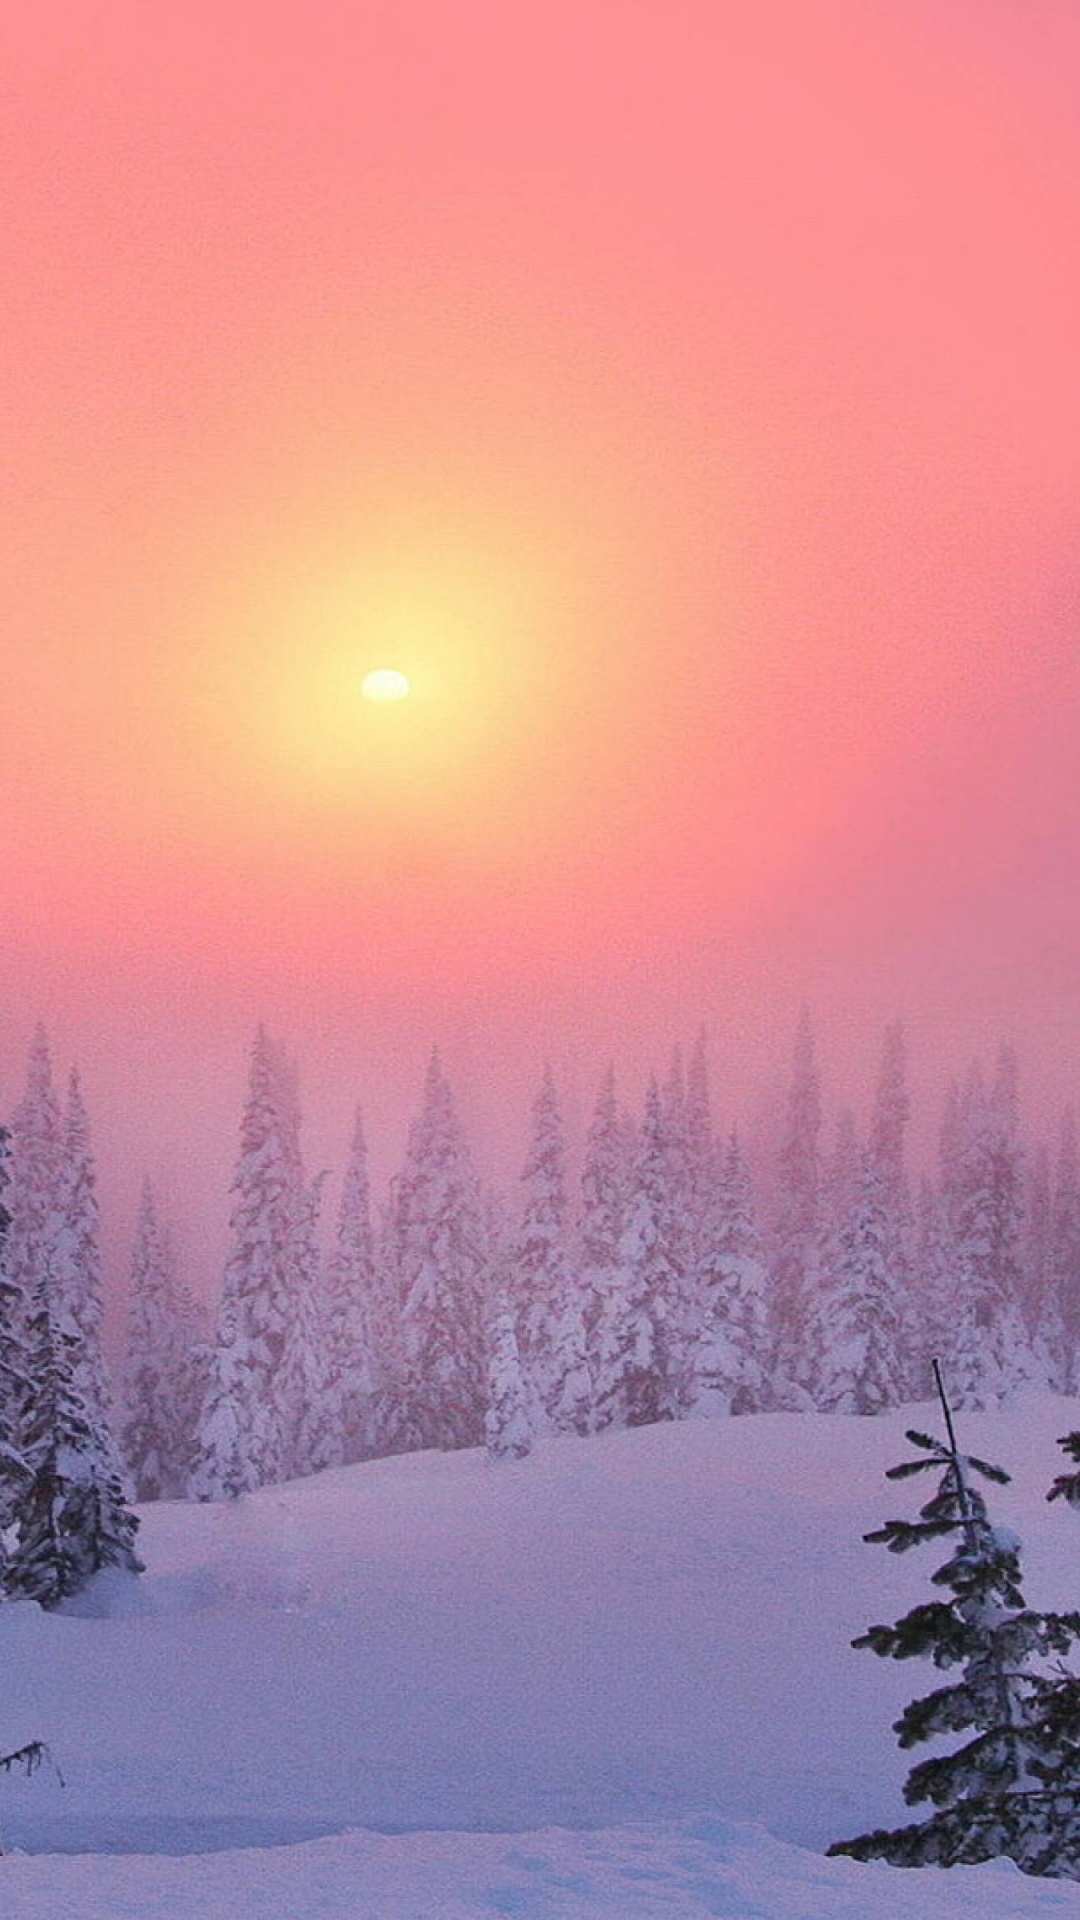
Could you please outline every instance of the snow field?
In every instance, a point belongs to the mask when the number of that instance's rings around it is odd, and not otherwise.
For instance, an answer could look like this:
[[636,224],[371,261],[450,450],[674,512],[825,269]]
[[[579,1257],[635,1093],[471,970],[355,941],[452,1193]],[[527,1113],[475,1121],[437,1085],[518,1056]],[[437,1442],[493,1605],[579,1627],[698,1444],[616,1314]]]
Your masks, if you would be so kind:
[[[161,1505],[145,1509],[143,1579],[112,1575],[59,1615],[23,1603],[0,1609],[0,1741],[46,1738],[67,1778],[0,1781],[0,1823],[8,1846],[33,1852],[0,1861],[0,1913],[17,1920],[282,1916],[282,1920],[446,1920],[499,1913],[606,1920],[713,1914],[808,1920],[1080,1914],[1080,1887],[1026,1879],[1007,1866],[914,1874],[820,1857],[829,1840],[905,1818],[891,1721],[928,1675],[850,1651],[850,1636],[925,1596],[933,1553],[893,1556],[860,1540],[888,1514],[914,1512],[920,1486],[884,1484],[883,1469],[905,1455],[904,1426],[934,1426],[932,1408],[871,1419],[782,1414],[702,1421],[542,1443],[527,1460],[491,1465],[481,1452],[417,1454],[340,1470],[215,1506]],[[1076,1420],[1076,1403],[1046,1397],[961,1420],[961,1445],[1005,1464],[1015,1483],[992,1498],[993,1516],[1022,1535],[1029,1595],[1037,1606],[1074,1603],[1080,1562],[1080,1522],[1043,1495],[1061,1460],[1053,1440]]]

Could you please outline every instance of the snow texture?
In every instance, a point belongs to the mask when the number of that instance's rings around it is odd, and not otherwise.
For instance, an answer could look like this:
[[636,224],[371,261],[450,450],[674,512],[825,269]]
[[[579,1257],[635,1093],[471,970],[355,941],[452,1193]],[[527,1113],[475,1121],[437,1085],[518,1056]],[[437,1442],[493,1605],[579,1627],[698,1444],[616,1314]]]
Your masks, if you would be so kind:
[[[334,1470],[220,1503],[148,1507],[141,1542],[149,1570],[138,1582],[109,1571],[56,1613],[25,1602],[0,1608],[0,1748],[44,1737],[67,1777],[0,1780],[0,1825],[11,1852],[0,1863],[0,1911],[23,1920],[254,1920],[470,1920],[502,1914],[545,1920],[705,1920],[1036,1920],[1080,1911],[1076,1884],[1033,1880],[1006,1866],[908,1870],[821,1857],[830,1839],[899,1818],[904,1765],[887,1728],[911,1694],[912,1674],[850,1650],[868,1619],[894,1617],[926,1592],[920,1555],[882,1556],[860,1540],[881,1514],[881,1473],[897,1458],[907,1424],[934,1425],[929,1407],[868,1420],[777,1414],[540,1440],[529,1457],[492,1468],[482,1450],[417,1454]],[[1065,1502],[1044,1499],[1075,1406],[1049,1397],[961,1419],[962,1446],[1007,1462],[1015,1477],[995,1498],[995,1518],[1023,1537],[1028,1586],[1038,1606],[1067,1606],[1074,1597],[1079,1523]]]

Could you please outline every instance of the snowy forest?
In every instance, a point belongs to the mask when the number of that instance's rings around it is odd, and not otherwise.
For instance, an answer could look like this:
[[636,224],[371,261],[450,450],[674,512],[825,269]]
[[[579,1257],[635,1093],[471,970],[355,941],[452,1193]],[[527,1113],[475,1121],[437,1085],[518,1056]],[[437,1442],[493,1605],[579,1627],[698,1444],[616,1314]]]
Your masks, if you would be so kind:
[[987,1407],[1026,1385],[1075,1392],[1080,1366],[1080,1168],[1071,1113],[1053,1153],[1021,1137],[1015,1059],[1003,1049],[989,1082],[978,1066],[946,1098],[936,1173],[915,1183],[908,1169],[909,1098],[902,1029],[886,1033],[866,1139],[842,1118],[827,1150],[812,1028],[802,1015],[782,1128],[769,1167],[751,1170],[737,1132],[720,1138],[713,1124],[705,1036],[649,1085],[639,1118],[622,1110],[610,1070],[602,1081],[572,1193],[556,1082],[547,1071],[534,1101],[527,1156],[513,1205],[486,1188],[475,1168],[438,1055],[432,1056],[402,1168],[382,1205],[373,1203],[359,1112],[323,1257],[323,1182],[304,1173],[296,1067],[265,1030],[255,1036],[231,1192],[230,1247],[215,1327],[179,1280],[167,1226],[146,1184],[134,1233],[126,1365],[111,1395],[101,1346],[102,1284],[96,1183],[87,1116],[75,1074],[62,1110],[43,1032],[34,1037],[25,1092],[1,1138],[0,1457],[6,1518],[5,1592],[57,1602],[102,1563],[135,1563],[129,1497],[217,1499],[333,1466],[415,1449],[485,1446],[494,1458],[525,1455],[537,1433],[578,1433],[698,1416],[808,1410],[869,1414],[930,1396],[930,1358],[940,1357],[957,1408]]

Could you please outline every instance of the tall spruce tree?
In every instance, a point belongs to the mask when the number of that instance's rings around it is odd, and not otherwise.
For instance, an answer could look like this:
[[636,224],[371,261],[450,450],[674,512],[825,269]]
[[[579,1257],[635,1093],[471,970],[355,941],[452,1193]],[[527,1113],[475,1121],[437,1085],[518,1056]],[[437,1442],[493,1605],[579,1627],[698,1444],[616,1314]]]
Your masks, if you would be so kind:
[[232,1184],[231,1237],[213,1359],[201,1421],[193,1483],[202,1499],[231,1495],[286,1478],[295,1468],[307,1370],[305,1353],[296,1351],[309,1339],[310,1325],[298,1299],[301,1285],[311,1284],[300,1259],[305,1200],[298,1134],[294,1074],[278,1048],[260,1026],[253,1043],[237,1163]]
[[679,1323],[673,1343],[687,1358],[698,1331],[700,1303],[696,1285],[697,1243],[695,1208],[698,1186],[694,1146],[691,1138],[687,1080],[680,1046],[672,1050],[668,1073],[660,1087],[660,1104],[663,1138],[664,1181],[664,1228],[667,1254],[673,1273],[678,1276],[678,1292],[671,1305]]
[[821,1285],[807,1313],[806,1333],[810,1382],[816,1406],[825,1411],[874,1414],[900,1402],[906,1377],[902,1354],[902,1318],[889,1259],[889,1218],[884,1182],[876,1156],[868,1150],[858,1158],[855,1186],[841,1233],[835,1268]]
[[300,1191],[295,1221],[292,1258],[294,1310],[278,1387],[282,1403],[286,1407],[291,1443],[289,1472],[292,1477],[306,1476],[335,1462],[339,1447],[338,1407],[331,1388],[328,1352],[326,1300],[321,1282],[318,1232],[321,1196],[326,1174],[319,1174]]
[[512,1238],[501,1204],[491,1197],[488,1202],[486,1231],[489,1268],[484,1310],[487,1399],[484,1421],[486,1453],[493,1462],[522,1459],[531,1451],[537,1428],[537,1411],[521,1362],[517,1332]]
[[530,1144],[522,1177],[523,1201],[513,1260],[517,1293],[516,1331],[521,1363],[535,1401],[553,1432],[587,1432],[590,1422],[591,1382],[588,1364],[584,1291],[571,1267],[568,1242],[568,1216],[562,1124],[552,1073],[547,1067],[533,1108]]
[[595,1431],[617,1419],[621,1402],[618,1377],[609,1377],[606,1367],[618,1348],[614,1332],[626,1284],[620,1253],[628,1195],[628,1173],[623,1132],[618,1111],[613,1070],[609,1067],[603,1076],[587,1137],[581,1173],[581,1193],[578,1234],[578,1263],[581,1275],[587,1361],[590,1383],[590,1427]]
[[1043,1378],[1053,1391],[1064,1393],[1069,1388],[1068,1340],[1055,1285],[1054,1264],[1054,1212],[1050,1154],[1044,1141],[1039,1143],[1032,1157],[1026,1195],[1023,1261],[1024,1293],[1023,1308],[1029,1336]]
[[1070,1107],[1064,1116],[1055,1175],[1051,1232],[1050,1284],[1055,1314],[1061,1325],[1064,1350],[1062,1365],[1065,1390],[1074,1393],[1080,1390],[1080,1155],[1077,1148],[1077,1130],[1074,1110]]
[[95,1162],[91,1143],[89,1122],[77,1070],[71,1070],[58,1165],[59,1257],[69,1296],[68,1306],[81,1335],[77,1356],[77,1389],[93,1426],[111,1448],[111,1396],[102,1346],[103,1303],[100,1223]]
[[375,1408],[378,1362],[375,1339],[377,1319],[375,1246],[371,1212],[367,1144],[360,1108],[356,1110],[347,1164],[342,1185],[334,1247],[327,1269],[325,1302],[327,1385],[334,1437],[330,1464],[358,1461],[377,1451]]
[[958,1406],[967,1408],[991,1405],[1022,1384],[1043,1384],[1024,1319],[1021,1257],[1024,1190],[1023,1160],[1018,1128],[1014,1062],[1003,1048],[993,1088],[987,1091],[980,1068],[972,1069],[958,1105],[950,1111],[943,1155],[943,1185],[950,1236],[950,1256],[956,1291],[947,1354],[948,1372]]
[[953,1246],[945,1196],[932,1180],[925,1176],[920,1183],[914,1227],[915,1273],[912,1287],[913,1312],[909,1322],[910,1343],[907,1356],[908,1392],[913,1399],[925,1399],[933,1389],[932,1357],[949,1352],[956,1315],[956,1294],[952,1252]]
[[240,1333],[240,1304],[235,1293],[225,1292],[220,1303],[213,1342],[210,1347],[189,1486],[190,1496],[202,1501],[235,1499],[260,1484],[252,1464],[248,1412],[249,1375],[246,1348]]
[[27,1346],[31,1392],[23,1412],[20,1449],[29,1470],[11,1520],[11,1547],[5,1579],[7,1593],[53,1607],[78,1592],[92,1575],[108,1567],[142,1571],[133,1545],[138,1522],[130,1509],[108,1423],[104,1369],[100,1349],[100,1260],[94,1171],[85,1112],[74,1080],[66,1127],[62,1129],[45,1036],[39,1028],[32,1045],[26,1090],[15,1117],[15,1208],[22,1279],[28,1304]]
[[160,1222],[151,1184],[144,1180],[139,1202],[131,1256],[131,1290],[124,1390],[126,1418],[121,1435],[122,1453],[139,1500],[182,1498],[186,1492],[190,1468],[191,1435],[184,1430],[184,1415],[181,1404],[185,1368],[189,1363],[189,1331],[178,1294],[170,1247]]
[[532,1449],[534,1433],[530,1409],[530,1396],[521,1364],[513,1309],[508,1296],[504,1295],[491,1315],[487,1344],[487,1371],[488,1397],[484,1420],[485,1442],[489,1458],[495,1461],[524,1458]]
[[603,1393],[600,1405],[611,1416],[602,1423],[634,1427],[676,1417],[684,1411],[688,1356],[682,1350],[681,1278],[672,1260],[669,1224],[670,1193],[663,1108],[655,1078],[648,1087],[634,1170],[620,1238],[617,1287],[600,1357]]
[[929,1802],[936,1810],[923,1821],[895,1830],[881,1830],[832,1846],[829,1852],[904,1866],[972,1864],[1005,1855],[1027,1872],[1068,1877],[1080,1876],[1080,1744],[1070,1723],[1075,1716],[1075,1679],[1047,1671],[1047,1659],[1067,1654],[1080,1630],[1080,1614],[1037,1613],[1027,1606],[1022,1591],[1019,1546],[1014,1536],[992,1525],[977,1478],[1003,1484],[1009,1477],[1001,1468],[959,1452],[948,1405],[942,1393],[948,1441],[910,1430],[907,1437],[919,1454],[888,1471],[891,1480],[934,1471],[939,1484],[916,1521],[892,1520],[865,1537],[900,1553],[928,1541],[950,1540],[951,1554],[932,1579],[949,1596],[916,1606],[893,1626],[874,1626],[852,1643],[890,1659],[929,1658],[938,1669],[961,1668],[959,1680],[911,1703],[894,1726],[902,1749],[958,1733],[970,1736],[962,1745],[914,1765],[903,1790],[909,1806]]
[[19,1507],[16,1543],[8,1566],[7,1591],[13,1597],[35,1599],[50,1609],[79,1592],[93,1575],[111,1566],[134,1574],[143,1570],[133,1545],[139,1520],[129,1507],[112,1450],[93,1427],[76,1385],[81,1372],[79,1331],[71,1314],[55,1314],[50,1304],[48,1274],[37,1291],[31,1325],[34,1395],[24,1441],[31,1477]]
[[772,1345],[768,1276],[756,1219],[751,1182],[737,1133],[733,1131],[720,1162],[712,1203],[703,1225],[698,1267],[701,1312],[693,1361],[692,1409],[697,1414],[740,1413],[763,1410],[771,1404],[769,1373]]
[[42,1273],[57,1264],[57,1242],[60,1231],[59,1190],[63,1119],[54,1084],[48,1040],[40,1023],[33,1034],[28,1060],[26,1084],[11,1120],[9,1164],[9,1205],[11,1218],[5,1251],[6,1280],[12,1303],[12,1325],[20,1328],[24,1345],[29,1346],[29,1326]]
[[684,1140],[688,1171],[688,1212],[690,1235],[690,1258],[696,1274],[710,1236],[720,1177],[721,1151],[715,1134],[706,1030],[700,1029],[688,1056],[684,1112]]
[[780,1146],[777,1171],[777,1203],[772,1260],[777,1314],[777,1348],[773,1367],[778,1391],[795,1406],[806,1405],[808,1358],[806,1343],[807,1317],[820,1280],[821,1227],[820,1198],[820,1165],[821,1093],[809,1012],[804,1005],[798,1023],[791,1083]]
[[29,1350],[29,1316],[24,1295],[9,1275],[11,1213],[8,1208],[10,1141],[8,1129],[0,1123],[0,1595],[5,1591],[8,1558],[5,1534],[17,1517],[20,1501],[31,1475],[23,1444],[32,1396]]
[[393,1449],[469,1447],[482,1443],[487,1393],[481,1310],[486,1283],[483,1211],[478,1184],[438,1055],[434,1052],[428,1067],[421,1110],[411,1129],[404,1170],[394,1187],[389,1228],[389,1254],[400,1297],[400,1376]]
[[819,1260],[821,1280],[826,1284],[834,1278],[839,1265],[844,1237],[849,1225],[858,1187],[863,1153],[859,1145],[854,1114],[850,1108],[843,1108],[838,1115],[832,1152],[823,1161],[819,1205]]
[[885,1260],[897,1316],[897,1346],[903,1377],[901,1397],[919,1398],[925,1391],[925,1328],[920,1291],[915,1282],[915,1223],[906,1165],[906,1145],[911,1109],[907,1080],[907,1054],[903,1025],[895,1022],[885,1032],[870,1127],[869,1151],[877,1176],[884,1218]]

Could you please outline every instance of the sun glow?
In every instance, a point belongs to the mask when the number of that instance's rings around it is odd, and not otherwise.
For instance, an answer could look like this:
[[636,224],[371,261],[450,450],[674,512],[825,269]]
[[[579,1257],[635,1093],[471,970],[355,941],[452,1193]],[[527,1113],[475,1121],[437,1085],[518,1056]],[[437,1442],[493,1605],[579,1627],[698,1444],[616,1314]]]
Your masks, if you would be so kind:
[[380,668],[366,673],[361,684],[361,694],[367,700],[375,702],[396,702],[408,698],[412,690],[408,676],[396,669]]
[[[383,525],[378,542],[343,567],[339,542],[299,540],[273,567],[244,555],[206,629],[246,634],[223,675],[220,648],[206,672],[218,737],[229,742],[230,808],[264,834],[270,818],[290,843],[314,833],[323,850],[340,835],[352,844],[385,830],[489,847],[522,827],[521,793],[552,703],[553,638],[564,627],[566,589],[559,567],[533,552],[520,530],[492,515],[476,529],[459,524],[420,540],[409,526]],[[241,731],[223,726],[225,714],[247,716]],[[497,789],[504,805],[494,810],[490,800]]]

